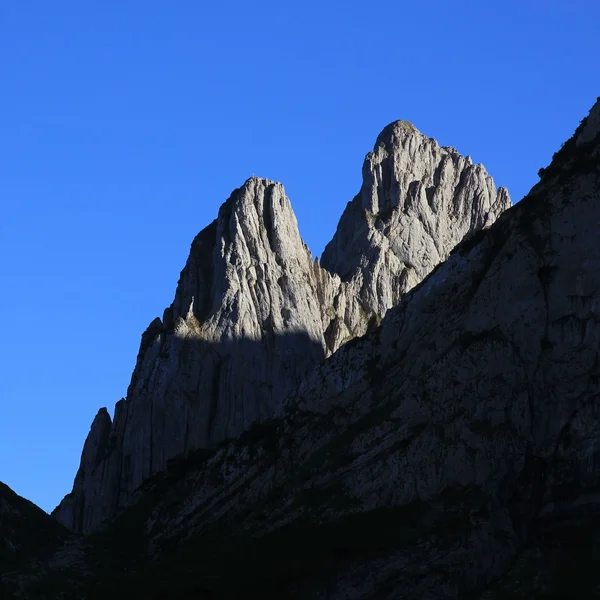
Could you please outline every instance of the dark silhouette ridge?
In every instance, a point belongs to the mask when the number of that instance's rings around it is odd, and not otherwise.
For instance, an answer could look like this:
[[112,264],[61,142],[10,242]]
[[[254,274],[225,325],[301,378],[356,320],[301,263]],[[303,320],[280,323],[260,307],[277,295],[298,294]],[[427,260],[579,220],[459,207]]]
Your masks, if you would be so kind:
[[69,537],[70,533],[66,528],[47,515],[44,511],[28,500],[16,494],[11,488],[0,482],[0,575],[20,569],[23,564],[35,559],[40,560],[48,558],[60,543],[64,542]]

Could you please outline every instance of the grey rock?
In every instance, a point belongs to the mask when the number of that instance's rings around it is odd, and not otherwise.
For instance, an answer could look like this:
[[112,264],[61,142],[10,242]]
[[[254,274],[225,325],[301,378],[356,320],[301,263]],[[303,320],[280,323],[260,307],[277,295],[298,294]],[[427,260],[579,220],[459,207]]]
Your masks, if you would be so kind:
[[305,368],[324,357],[321,310],[313,288],[314,272],[311,255],[299,235],[296,220],[282,185],[253,177],[221,207],[218,220],[197,237],[180,279],[173,304],[164,313],[163,322],[155,321],[146,332],[128,392],[128,409],[122,445],[124,471],[121,492],[130,493],[147,477],[165,468],[167,460],[239,435],[253,422],[270,418],[280,410],[281,399],[292,392]]
[[[337,524],[336,532],[346,531],[353,545],[348,559],[331,563],[325,574],[304,555],[306,574],[292,583],[300,588],[298,597],[335,599],[408,598],[470,598],[506,573],[532,537],[536,520],[564,522],[584,508],[600,514],[600,253],[597,241],[600,221],[600,137],[576,146],[584,124],[558,154],[542,179],[523,201],[502,215],[495,224],[458,246],[448,259],[390,310],[377,330],[351,342],[308,372],[284,415],[260,435],[224,446],[199,469],[189,470],[180,489],[189,490],[174,516],[169,510],[172,500],[168,495],[148,515],[147,532],[155,547],[201,535],[220,524],[234,538],[264,540],[293,548],[307,528],[316,526],[313,550],[321,561],[327,524]],[[515,566],[538,560],[525,552]]]
[[585,120],[585,125],[580,133],[576,136],[576,145],[579,146],[593,141],[600,131],[600,104],[598,101],[594,106]]
[[168,462],[201,448],[214,448],[225,440],[238,437],[254,423],[281,416],[287,399],[295,393],[306,371],[339,349],[344,343],[376,327],[387,310],[428,273],[463,238],[491,223],[511,203],[503,187],[498,192],[484,169],[400,122],[387,127],[366,159],[361,194],[347,207],[335,237],[323,256],[325,268],[314,259],[299,233],[296,219],[282,185],[253,176],[222,205],[217,219],[195,237],[173,301],[161,319],[155,319],[144,333],[126,399],[118,405],[112,427],[104,410],[101,424],[92,427],[72,491],[52,514],[77,532],[91,532],[116,513],[146,479],[166,469]]
[[[281,416],[254,425],[242,435],[201,456],[193,455],[147,481],[129,496],[123,514],[100,536],[87,538],[102,546],[90,549],[104,564],[103,576],[88,581],[96,596],[132,596],[123,583],[151,586],[166,579],[174,587],[191,571],[194,584],[211,585],[224,597],[256,596],[313,600],[435,599],[531,597],[593,598],[598,592],[597,562],[600,552],[600,247],[597,242],[600,223],[600,137],[575,143],[588,124],[585,119],[526,198],[502,215],[488,230],[480,231],[456,247],[450,256],[385,315],[380,327],[344,345],[334,355],[307,369]],[[144,540],[143,549],[112,557],[133,531]],[[145,563],[148,554],[165,561]]]
[[[363,184],[360,192],[347,206],[333,238],[325,249],[321,263],[325,269],[340,276],[347,285],[346,297],[353,301],[359,300],[364,309],[381,317],[408,291],[430,273],[435,266],[447,258],[451,250],[467,236],[490,225],[512,203],[505,188],[496,189],[492,179],[481,165],[474,165],[469,157],[463,157],[453,148],[439,146],[433,138],[426,137],[405,121],[397,121],[386,127],[378,137],[374,150],[367,155],[363,167]],[[351,325],[362,334],[366,330],[355,322]]]
[[101,491],[101,472],[97,468],[104,461],[108,448],[108,444],[111,432],[112,422],[109,414],[106,408],[101,408],[94,419],[84,445],[79,468],[75,478],[74,489],[86,489],[86,494],[71,494],[67,495],[56,510],[56,516],[58,520],[72,530],[78,530],[82,528],[82,524],[89,520],[90,505],[99,501],[99,495]]

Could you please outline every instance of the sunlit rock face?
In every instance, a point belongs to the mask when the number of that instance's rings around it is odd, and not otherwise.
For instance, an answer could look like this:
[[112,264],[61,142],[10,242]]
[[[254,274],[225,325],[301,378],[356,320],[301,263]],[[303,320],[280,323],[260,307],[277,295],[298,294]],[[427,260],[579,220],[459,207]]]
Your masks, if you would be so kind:
[[[257,540],[257,552],[271,544],[292,549],[289,561],[279,562],[292,572],[297,560],[305,570],[281,584],[285,591],[305,599],[442,598],[486,598],[555,597],[557,582],[564,597],[592,597],[598,590],[597,562],[600,551],[600,313],[600,132],[581,138],[591,125],[585,119],[572,139],[565,143],[530,194],[491,225],[456,247],[449,257],[387,312],[379,328],[344,345],[337,353],[310,369],[287,404],[285,415],[257,433],[226,445],[199,467],[190,467],[175,490],[148,510],[147,533],[156,547],[206,533],[219,524],[233,537]],[[189,490],[174,519],[169,507],[182,490]],[[308,551],[293,552],[308,535],[313,542]],[[565,555],[557,541],[577,557]],[[554,572],[562,570],[561,581],[553,580]]]
[[[600,545],[600,142],[597,104],[569,141],[563,145],[528,196],[489,227],[474,233],[385,314],[379,326],[348,342],[328,358],[309,363],[277,416],[251,426],[238,437],[175,462],[131,493],[123,510],[96,536],[69,535],[60,525],[0,484],[0,590],[10,597],[47,600],[49,585],[65,600],[84,598],[300,598],[304,600],[424,600],[505,600],[509,598],[590,598],[598,596]],[[144,380],[146,354],[166,339],[187,340],[209,317],[185,299],[172,315],[154,323],[143,337],[140,357],[127,399],[117,405],[114,424],[100,410],[85,446],[80,478],[69,501],[77,500],[91,479],[124,444],[129,404],[139,398],[132,391]],[[39,541],[48,534],[48,554],[39,553]],[[167,362],[157,353],[152,360],[161,367]],[[24,550],[15,562],[14,548]]]
[[431,272],[433,268],[447,257],[454,246],[472,233],[490,225],[512,203],[505,188],[496,189],[493,181],[481,164],[475,166],[469,157],[463,157],[453,148],[439,146],[433,138],[426,137],[405,121],[397,121],[387,126],[378,137],[373,151],[367,155],[363,167],[363,184],[359,193],[346,207],[333,238],[324,251],[320,265],[330,272],[339,275],[344,283],[337,305],[345,316],[343,330],[334,322],[329,345],[334,351],[349,337],[364,335],[373,319],[378,320],[409,290]]
[[165,469],[168,461],[200,448],[213,448],[225,439],[236,438],[252,424],[281,415],[286,399],[296,391],[306,370],[338,350],[342,345],[376,327],[388,309],[444,259],[459,241],[490,224],[511,204],[505,188],[496,189],[485,169],[425,136],[401,120],[385,128],[364,161],[362,190],[346,209],[333,239],[326,249],[320,266],[299,235],[297,222],[282,184],[253,176],[221,206],[217,219],[195,237],[172,304],[144,333],[127,396],[117,404],[113,423],[103,408],[92,425],[72,491],[52,514],[74,531],[91,532],[126,503],[135,489],[150,476]]
[[378,137],[374,150],[367,155],[363,167],[363,183],[360,193],[347,205],[332,241],[326,247],[320,264],[329,271],[337,274],[348,283],[350,298],[358,298],[367,309],[380,315],[396,304],[405,293],[424,278],[438,264],[447,258],[451,250],[468,235],[490,225],[511,203],[505,187],[497,190],[492,179],[481,164],[474,165],[469,157],[463,157],[454,148],[440,147],[434,139],[426,137],[405,121],[397,121],[386,127]]

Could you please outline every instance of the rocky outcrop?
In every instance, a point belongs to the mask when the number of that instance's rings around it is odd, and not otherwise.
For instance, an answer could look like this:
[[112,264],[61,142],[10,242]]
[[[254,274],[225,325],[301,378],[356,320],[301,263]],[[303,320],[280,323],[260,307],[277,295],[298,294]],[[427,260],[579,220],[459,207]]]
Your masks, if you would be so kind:
[[[321,308],[316,292],[316,271],[311,255],[299,235],[296,220],[282,185],[253,177],[221,206],[218,218],[195,238],[172,304],[144,333],[126,400],[117,405],[109,442],[101,462],[96,461],[96,444],[86,444],[72,494],[58,508],[54,515],[77,531],[88,531],[115,511],[145,479],[166,467],[167,461],[240,434],[253,422],[270,418],[280,410],[281,400],[293,391],[306,367],[325,357]],[[106,434],[93,425],[89,439]]]
[[[138,530],[157,557],[177,546],[195,543],[189,560],[199,562],[211,574],[227,561],[220,585],[230,598],[241,591],[279,597],[343,599],[444,598],[474,597],[509,570],[533,562],[525,545],[540,532],[539,521],[567,523],[584,508],[600,514],[600,354],[600,250],[597,245],[600,202],[600,126],[582,143],[582,134],[590,124],[586,121],[558,152],[540,182],[522,202],[502,215],[489,230],[480,232],[457,247],[450,257],[388,312],[379,328],[343,346],[337,353],[308,372],[283,416],[253,429],[200,462],[149,482],[129,509],[143,525]],[[495,592],[510,589],[510,580],[493,588],[486,597],[504,597]],[[585,538],[597,551],[598,540]],[[573,532],[586,528],[579,522]],[[200,575],[196,582],[211,581]]]
[[[474,232],[487,227],[511,204],[505,187],[497,191],[492,179],[481,164],[474,165],[469,157],[463,157],[452,147],[440,147],[434,139],[426,137],[405,121],[397,121],[386,127],[378,137],[374,150],[367,155],[363,167],[363,184],[359,194],[347,205],[334,236],[323,252],[321,264],[327,270],[340,276],[349,288],[345,295],[353,300],[358,297],[365,310],[381,316],[446,258],[455,245]],[[366,331],[358,324],[358,333],[362,335]]]
[[105,410],[96,418],[83,452],[81,464],[72,491],[52,514],[75,531],[90,532],[124,505],[141,482],[166,468],[168,462],[201,448],[214,448],[224,440],[237,437],[252,424],[282,415],[285,399],[295,393],[305,371],[336,351],[346,342],[376,327],[385,313],[408,290],[423,278],[461,239],[490,224],[510,202],[502,187],[497,194],[491,179],[482,168],[400,122],[386,128],[365,161],[363,188],[344,214],[337,234],[324,254],[325,269],[314,260],[299,234],[296,219],[281,184],[252,177],[222,205],[217,219],[195,238],[172,304],[144,333],[127,397],[117,405],[113,424]]
[[575,142],[578,147],[589,143],[593,141],[600,130],[600,102],[597,102],[591,110],[588,116],[582,122],[583,125],[580,132],[577,136]]
[[[207,453],[194,452],[148,480],[130,496],[126,509],[98,535],[88,537],[87,556],[94,561],[95,578],[80,577],[77,589],[63,598],[284,598],[341,600],[426,599],[586,598],[596,595],[600,582],[595,565],[600,554],[600,249],[597,243],[600,214],[600,123],[587,118],[553,159],[530,194],[493,224],[460,244],[451,255],[386,314],[380,326],[309,369],[280,416],[252,426],[240,436]],[[29,600],[47,597],[30,593]]]
[[110,416],[106,408],[101,408],[94,419],[84,445],[80,466],[74,482],[74,490],[79,490],[79,494],[75,492],[67,495],[55,510],[54,515],[59,521],[70,529],[74,530],[78,529],[78,524],[84,520],[87,506],[98,503],[103,504],[102,500],[104,468],[97,468],[101,465],[104,467],[109,448],[109,443],[111,435],[112,423]]
[[[560,521],[562,529],[584,509],[600,515],[600,250],[597,243],[600,218],[600,126],[586,121],[555,156],[540,182],[522,202],[502,215],[493,226],[459,245],[448,259],[387,314],[379,329],[351,342],[306,375],[284,418],[219,451],[200,469],[189,470],[175,493],[184,498],[173,516],[169,495],[154,504],[145,529],[155,548],[165,548],[171,540],[199,539],[221,526],[234,539],[261,540],[239,542],[245,554],[254,557],[247,576],[257,583],[270,567],[259,566],[275,548],[294,548],[278,564],[282,597],[342,599],[407,598],[472,598],[509,569],[534,534],[540,535],[539,522]],[[586,521],[571,528],[598,552],[598,541],[581,533]],[[517,565],[532,562],[525,551]]]

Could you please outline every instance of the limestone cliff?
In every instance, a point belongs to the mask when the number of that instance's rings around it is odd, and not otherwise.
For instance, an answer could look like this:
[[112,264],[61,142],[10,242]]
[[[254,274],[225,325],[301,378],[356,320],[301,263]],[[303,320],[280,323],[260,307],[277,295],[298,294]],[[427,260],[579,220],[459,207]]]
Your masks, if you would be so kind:
[[374,150],[367,155],[363,167],[363,185],[358,195],[347,205],[335,234],[323,253],[321,265],[332,273],[338,274],[348,285],[350,298],[359,298],[364,307],[380,316],[396,304],[403,295],[426,276],[438,264],[447,258],[454,246],[474,232],[487,227],[511,204],[505,187],[497,191],[492,179],[481,164],[474,165],[469,157],[463,157],[452,147],[440,147],[434,139],[426,137],[405,121],[397,121],[386,127],[377,138]]
[[[146,520],[141,532],[157,557],[176,544],[195,540],[193,560],[206,560],[212,570],[225,559],[236,566],[224,572],[222,587],[233,595],[241,590],[279,597],[338,600],[475,598],[506,573],[506,577],[487,590],[485,598],[557,598],[552,570],[564,569],[564,564],[544,563],[543,555],[526,550],[542,535],[548,544],[548,524],[568,533],[554,536],[578,554],[581,565],[568,564],[559,594],[566,598],[594,597],[600,584],[595,563],[588,558],[600,556],[600,409],[600,248],[597,244],[600,220],[600,143],[599,102],[559,152],[529,195],[490,226],[457,247],[445,261],[389,311],[379,328],[351,342],[307,373],[284,415],[226,445],[199,464],[188,464],[184,473],[150,482],[134,501],[155,497],[150,510],[137,503]],[[552,547],[542,547],[545,556],[562,556]],[[523,573],[523,563],[540,570]],[[234,577],[241,579],[243,587],[235,587]],[[214,535],[224,546],[213,544]]]
[[335,237],[325,252],[321,268],[300,237],[296,219],[281,184],[252,177],[221,206],[217,219],[195,238],[171,307],[145,331],[126,399],[116,405],[114,423],[103,408],[92,425],[72,491],[52,514],[74,531],[91,531],[113,514],[148,477],[165,469],[169,460],[182,457],[199,448],[213,448],[225,439],[236,438],[254,423],[282,415],[285,399],[295,392],[305,372],[347,342],[377,326],[386,311],[448,255],[456,243],[491,223],[511,203],[503,187],[497,192],[486,170],[444,147],[400,121],[385,128],[365,160],[363,187],[342,218]]
[[[85,541],[83,564],[93,565],[93,577],[82,572],[72,584],[61,588],[63,599],[140,598],[150,600],[183,598],[341,600],[419,600],[592,598],[598,596],[600,548],[600,258],[600,98],[588,117],[557,153],[530,194],[488,228],[471,236],[384,316],[381,326],[349,342],[327,359],[308,368],[280,416],[252,426],[241,435],[208,452],[195,452],[145,481],[129,498],[127,507],[98,534],[65,541],[63,558]],[[28,600],[54,600],[45,591],[50,580],[65,582],[61,566],[40,574],[32,567],[7,575],[12,589]],[[100,416],[88,450],[91,462],[101,444],[105,416]],[[0,569],[0,586],[7,579]]]

